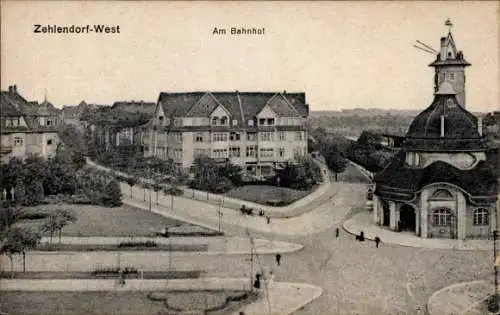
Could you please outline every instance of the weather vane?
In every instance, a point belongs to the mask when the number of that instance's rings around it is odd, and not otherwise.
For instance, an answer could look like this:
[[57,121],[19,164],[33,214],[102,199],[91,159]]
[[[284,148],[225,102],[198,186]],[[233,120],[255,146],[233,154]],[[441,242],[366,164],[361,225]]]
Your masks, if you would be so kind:
[[449,28],[449,32],[451,32],[451,27],[452,29],[453,24],[449,18],[445,21],[445,26],[448,26]]

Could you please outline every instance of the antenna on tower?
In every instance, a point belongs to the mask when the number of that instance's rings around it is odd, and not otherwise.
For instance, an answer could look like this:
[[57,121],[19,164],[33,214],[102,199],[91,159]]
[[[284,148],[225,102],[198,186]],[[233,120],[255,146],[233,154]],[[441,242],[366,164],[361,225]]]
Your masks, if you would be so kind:
[[416,40],[416,44],[413,45],[413,47],[414,47],[430,54],[434,55],[438,53],[439,52],[430,46],[418,40]]
[[453,24],[449,18],[445,21],[445,26],[448,26],[449,30],[450,33],[451,31],[452,26],[453,28]]
[[417,43],[432,51],[436,53],[438,53],[438,51],[430,46],[418,40],[416,40]]
[[45,87],[44,92],[44,103],[47,102],[47,90]]
[[418,46],[414,44],[413,47],[414,47],[430,54],[435,55],[436,53],[428,49]]

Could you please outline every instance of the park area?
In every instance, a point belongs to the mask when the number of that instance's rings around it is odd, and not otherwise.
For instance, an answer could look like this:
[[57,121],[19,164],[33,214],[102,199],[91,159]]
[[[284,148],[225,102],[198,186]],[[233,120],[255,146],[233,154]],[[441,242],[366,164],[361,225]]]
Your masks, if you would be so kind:
[[138,209],[124,205],[117,207],[111,208],[94,205],[82,205],[63,204],[59,205],[42,205],[34,207],[24,208],[21,210],[23,219],[14,224],[17,226],[23,226],[32,227],[36,229],[41,227],[51,213],[61,208],[71,211],[76,217],[76,221],[68,224],[61,230],[61,236],[68,236],[84,237],[88,236],[123,237],[133,236],[137,237],[142,236],[150,237],[155,236],[155,233],[167,227],[173,230],[189,232],[199,232],[204,231],[207,233],[211,232],[206,229],[161,216],[157,214]]
[[235,188],[226,193],[225,196],[257,203],[269,206],[286,206],[306,196],[314,191],[318,186],[316,185],[307,190],[298,190],[285,187],[280,187],[264,185],[248,185]]
[[15,291],[2,292],[0,296],[0,304],[3,312],[10,314],[39,315],[76,315],[85,314],[89,315],[128,314],[154,315],[163,314],[180,314],[185,311],[199,311],[191,314],[200,314],[217,315],[230,314],[243,306],[256,300],[256,296],[245,292],[235,291],[222,291],[209,290],[205,291],[170,291],[152,292],[114,291],[92,292],[37,292],[25,291],[21,292]]

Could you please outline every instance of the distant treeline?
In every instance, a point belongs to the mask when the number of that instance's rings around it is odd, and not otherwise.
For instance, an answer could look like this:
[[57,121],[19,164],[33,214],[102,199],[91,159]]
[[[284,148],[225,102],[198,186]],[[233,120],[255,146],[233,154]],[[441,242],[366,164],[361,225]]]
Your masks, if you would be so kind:
[[385,114],[387,115],[363,116],[356,115],[350,116],[324,116],[318,117],[310,116],[308,120],[311,128],[313,129],[321,127],[328,131],[332,131],[345,136],[351,136],[356,137],[360,136],[363,131],[369,130],[386,133],[397,134],[405,134],[412,121],[415,116],[408,116]]

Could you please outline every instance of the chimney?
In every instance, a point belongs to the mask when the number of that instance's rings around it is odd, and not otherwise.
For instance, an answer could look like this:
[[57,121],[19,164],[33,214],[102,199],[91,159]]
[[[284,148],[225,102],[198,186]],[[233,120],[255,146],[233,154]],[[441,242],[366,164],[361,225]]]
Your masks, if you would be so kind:
[[9,86],[8,89],[9,93],[12,93],[13,91],[13,86]]
[[13,92],[16,93],[17,93],[17,85],[13,85]]
[[285,91],[284,89],[283,94],[286,94],[286,90]]
[[480,136],[483,136],[483,117],[478,117],[478,132]]

